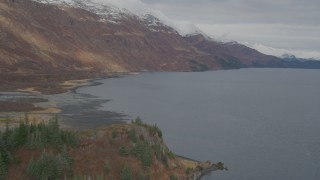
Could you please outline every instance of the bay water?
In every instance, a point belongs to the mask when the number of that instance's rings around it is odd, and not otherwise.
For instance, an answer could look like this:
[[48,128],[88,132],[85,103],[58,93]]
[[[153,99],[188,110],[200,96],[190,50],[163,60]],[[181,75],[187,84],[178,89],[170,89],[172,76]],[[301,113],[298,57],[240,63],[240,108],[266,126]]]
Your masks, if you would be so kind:
[[171,150],[177,154],[202,161],[210,160],[214,162],[222,161],[230,170],[213,172],[202,179],[233,180],[316,180],[320,179],[320,70],[284,69],[241,69],[239,70],[232,70],[201,72],[176,72],[142,73],[138,75],[131,75],[120,78],[112,78],[97,81],[103,84],[96,86],[88,86],[77,89],[77,93],[88,94],[103,99],[109,100],[101,105],[100,110],[110,111],[125,114],[130,118],[140,117],[145,123],[156,124],[162,129],[165,141]]

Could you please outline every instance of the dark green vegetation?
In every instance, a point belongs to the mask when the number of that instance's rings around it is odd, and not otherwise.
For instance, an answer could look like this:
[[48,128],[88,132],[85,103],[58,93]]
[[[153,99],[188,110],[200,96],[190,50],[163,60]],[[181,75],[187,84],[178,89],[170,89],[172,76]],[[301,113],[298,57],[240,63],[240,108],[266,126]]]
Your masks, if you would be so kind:
[[178,179],[175,175],[171,174],[170,174],[169,178],[171,179],[169,180],[178,180]]
[[[74,133],[59,129],[58,118],[54,118],[47,123],[32,124],[28,123],[28,116],[26,115],[24,121],[21,121],[18,127],[11,128],[7,125],[4,131],[0,131],[0,179],[4,179],[7,175],[8,167],[12,164],[19,163],[19,160],[12,156],[14,152],[24,148],[43,151],[43,152],[39,159],[31,159],[28,164],[27,171],[28,176],[32,179],[57,179],[63,175],[69,176],[72,171],[72,159],[67,150],[67,147],[76,147],[77,143],[77,139]],[[53,152],[45,152],[46,148],[51,150]]]
[[9,124],[0,131],[0,180],[4,179],[21,180],[19,179],[42,180],[74,179],[85,180],[89,179],[96,180],[110,179],[131,180],[172,179],[190,179],[195,173],[212,166],[203,166],[197,162],[184,160],[176,157],[167,147],[163,141],[161,131],[157,125],[148,125],[142,122],[140,118],[133,120],[131,124],[122,124],[103,127],[92,131],[72,132],[60,129],[57,117],[53,118],[46,123],[30,124],[27,114],[22,122],[15,127],[9,129]]
[[146,128],[149,131],[150,135],[154,137],[157,134],[161,139],[162,141],[162,132],[158,127],[156,124],[152,126],[149,125],[145,123],[143,123],[140,117],[137,117],[136,119],[132,121],[132,125],[133,124]]
[[[67,131],[60,129],[57,117],[52,118],[48,123],[31,124],[26,113],[24,121],[21,121],[17,127],[9,128],[9,124],[7,123],[6,128],[0,132],[0,179],[6,179],[9,167],[12,165],[21,163],[20,160],[14,157],[15,152],[22,150],[39,151],[39,156],[29,158],[25,172],[27,177],[34,180],[76,179],[87,179],[89,176],[74,173],[74,162],[73,157],[68,153],[68,148],[81,149],[81,145],[79,145],[80,138],[76,133]],[[161,135],[161,132],[157,126],[149,126],[145,124],[138,118],[132,128],[128,129],[126,133],[128,137],[129,143],[134,143],[129,147],[127,142],[119,147],[119,156],[125,158],[136,157],[141,163],[143,168],[149,168],[152,163],[153,150],[147,141],[147,137],[141,135],[139,140],[136,130],[136,127],[144,126],[152,136]],[[93,176],[94,179],[104,179],[113,169],[112,165],[107,160],[104,164],[103,173]],[[128,180],[132,179],[133,175],[132,171],[129,166],[125,165],[120,172],[119,177],[122,180]],[[111,140],[115,141],[121,136],[125,135],[114,128],[111,130]],[[141,171],[137,176],[138,179],[146,179],[147,175]],[[10,122],[9,118],[5,121]],[[159,143],[156,147],[160,147]]]
[[[154,154],[157,160],[161,160],[164,164],[168,165],[168,158],[173,159],[174,158],[174,154],[165,146],[164,147],[162,136],[162,132],[158,127],[157,125],[150,126],[142,122],[142,121],[139,117],[132,121],[133,127],[129,132],[129,137],[134,144],[134,145],[131,151],[141,162],[143,167],[149,167],[152,163],[152,155]],[[148,131],[149,135],[152,138],[147,139],[143,134],[143,132],[139,132],[139,138],[137,138],[137,131],[142,130],[138,127],[142,127]]]
[[30,177],[31,178],[35,180],[52,179],[58,179],[64,175],[65,176],[71,176],[72,174],[72,158],[69,154],[65,146],[62,151],[58,155],[54,155],[46,152],[44,151],[38,160],[32,159],[30,161],[27,168],[27,173]]
[[130,168],[127,166],[125,166],[122,170],[120,176],[120,180],[131,180],[132,178],[132,174]]
[[135,144],[132,150],[132,152],[141,162],[143,167],[149,167],[151,165],[152,161],[152,159],[151,150],[146,142],[140,142],[136,144]]

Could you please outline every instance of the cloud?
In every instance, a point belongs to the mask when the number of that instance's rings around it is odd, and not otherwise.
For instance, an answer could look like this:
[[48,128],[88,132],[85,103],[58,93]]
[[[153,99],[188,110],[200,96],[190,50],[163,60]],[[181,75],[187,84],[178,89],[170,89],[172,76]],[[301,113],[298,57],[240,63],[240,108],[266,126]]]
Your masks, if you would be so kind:
[[[295,25],[273,24],[255,24],[252,23],[248,24],[199,24],[197,26],[206,32],[214,38],[224,41],[228,41],[235,40],[242,42],[247,42],[251,44],[260,43],[264,44],[271,47],[279,48],[283,48],[291,50],[311,50],[316,51],[320,49],[320,26]],[[227,37],[223,36],[227,33]]]
[[315,24],[319,25],[320,15],[319,17],[320,7],[320,1],[316,0],[307,0],[303,1],[299,0],[271,0],[267,1],[263,0],[200,0],[196,1],[192,0],[174,0],[170,1],[166,0],[165,1],[143,0],[143,2],[162,11],[169,16],[170,16],[184,20],[188,19],[196,23],[224,23],[228,24],[233,23],[248,23],[252,22],[269,23],[289,23],[308,24],[310,25]]
[[320,52],[318,51],[313,51],[303,50],[305,51],[297,50],[288,50],[286,49],[269,47],[262,44],[255,44],[251,46],[248,44],[251,48],[253,48],[264,54],[273,55],[279,57],[283,57],[286,55],[294,55],[301,58],[306,58],[306,59],[310,58],[320,60]]
[[285,49],[291,52],[295,52],[304,56],[302,52],[306,52],[305,54],[314,55],[320,51],[320,0],[307,0],[303,1],[299,0],[221,0],[164,0],[160,1],[156,0],[94,0],[97,1],[107,1],[121,7],[129,9],[131,11],[138,12],[147,9],[162,20],[166,24],[175,28],[182,35],[201,30],[216,39],[224,41],[233,41],[248,42],[252,47],[255,44],[260,43],[270,47]]
[[149,13],[150,13],[161,20],[161,22],[162,22],[167,25],[174,28],[179,34],[185,36],[183,35],[191,34],[197,32],[202,32],[196,25],[191,23],[187,21],[176,21],[167,17],[165,14],[160,11],[152,9],[149,9]]
[[183,35],[190,34],[196,32],[200,32],[201,30],[194,24],[187,21],[178,21],[168,17],[162,12],[158,10],[151,7],[140,0],[91,0],[92,2],[100,4],[109,5],[111,4],[116,6],[120,8],[124,8],[135,14],[139,15],[147,13],[151,14],[158,18],[165,24],[171,27],[172,27],[179,32],[179,34]]
[[247,42],[252,46],[257,43],[263,44],[269,47],[284,49],[296,52],[320,52],[320,1],[318,0],[257,0],[163,0],[91,0],[91,1],[108,5],[113,4],[121,8],[125,8],[136,14],[148,12],[156,16],[167,25],[174,27],[181,35],[189,34],[198,31],[202,31],[216,39],[224,41],[232,41]]

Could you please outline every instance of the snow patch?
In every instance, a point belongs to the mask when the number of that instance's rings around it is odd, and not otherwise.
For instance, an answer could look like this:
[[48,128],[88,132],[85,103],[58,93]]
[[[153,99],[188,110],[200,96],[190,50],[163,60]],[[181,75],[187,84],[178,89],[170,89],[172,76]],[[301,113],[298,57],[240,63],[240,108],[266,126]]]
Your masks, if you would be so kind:
[[118,24],[120,19],[126,18],[126,17],[131,13],[124,9],[121,9],[109,3],[97,3],[96,0],[32,0],[41,3],[47,4],[51,4],[64,6],[78,8],[83,9],[96,14],[100,16],[100,21],[105,22],[116,23]]
[[152,9],[148,7],[143,3],[139,0],[32,0],[34,1],[42,3],[60,5],[78,8],[84,9],[100,16],[100,21],[105,22],[120,24],[122,19],[131,16],[135,17],[141,20],[144,24],[148,26],[149,30],[155,32],[178,33],[183,36],[190,34],[199,33],[209,37],[202,32],[198,27],[193,24],[186,22],[178,22],[173,20],[169,18],[160,11]]
[[255,49],[264,54],[276,56],[282,58],[295,58],[293,57],[307,59],[320,60],[320,52],[318,51],[310,51],[304,50],[306,51],[298,50],[290,50],[278,48],[269,47],[262,44],[255,44],[250,47],[254,49]]

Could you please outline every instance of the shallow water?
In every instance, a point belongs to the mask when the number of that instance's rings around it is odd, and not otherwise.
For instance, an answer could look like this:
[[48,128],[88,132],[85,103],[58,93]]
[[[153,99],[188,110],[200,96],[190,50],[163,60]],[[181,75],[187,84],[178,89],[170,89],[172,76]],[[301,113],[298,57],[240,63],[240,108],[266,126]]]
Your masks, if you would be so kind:
[[99,80],[103,85],[83,87],[76,92],[97,96],[102,99],[112,100],[102,104],[101,110],[113,111],[126,114],[133,118],[139,116],[147,123],[157,124],[163,131],[165,140],[171,149],[177,154],[200,160],[222,161],[229,167],[229,171],[214,172],[202,179],[214,179],[225,180],[229,179],[246,180],[299,180],[303,179],[314,180],[320,179],[320,70],[273,69],[243,69],[239,70],[218,71],[195,73],[146,73],[122,78]]

